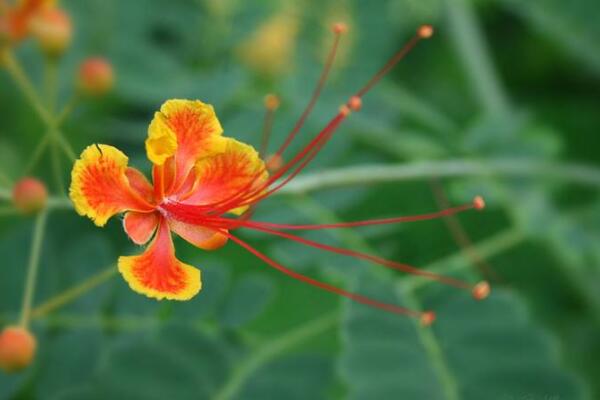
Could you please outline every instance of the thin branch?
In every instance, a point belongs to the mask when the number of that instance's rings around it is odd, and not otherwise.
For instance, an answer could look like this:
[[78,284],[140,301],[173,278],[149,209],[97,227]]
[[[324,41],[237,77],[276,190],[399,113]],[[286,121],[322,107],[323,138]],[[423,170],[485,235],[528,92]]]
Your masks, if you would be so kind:
[[35,222],[31,249],[28,266],[22,304],[22,308],[20,321],[20,325],[27,329],[31,316],[31,311],[37,278],[37,273],[39,268],[39,264],[41,249],[47,218],[47,211],[45,210],[38,214]]
[[32,318],[40,318],[65,305],[74,301],[96,287],[109,280],[117,274],[117,269],[115,265],[111,265],[84,281],[68,289],[46,301],[32,310],[31,314]]
[[336,312],[316,319],[291,330],[273,339],[267,341],[257,349],[249,354],[244,360],[237,364],[229,378],[213,398],[213,400],[228,400],[234,398],[253,373],[266,364],[281,354],[309,339],[325,332],[334,327],[338,320]]
[[600,188],[600,168],[579,164],[564,164],[524,160],[499,159],[495,160],[470,161],[466,160],[449,160],[441,161],[408,163],[397,165],[366,165],[333,169],[312,174],[306,174],[297,178],[279,192],[292,194],[309,192],[322,189],[347,186],[359,184],[370,184],[411,180],[435,177],[495,176],[557,179]]

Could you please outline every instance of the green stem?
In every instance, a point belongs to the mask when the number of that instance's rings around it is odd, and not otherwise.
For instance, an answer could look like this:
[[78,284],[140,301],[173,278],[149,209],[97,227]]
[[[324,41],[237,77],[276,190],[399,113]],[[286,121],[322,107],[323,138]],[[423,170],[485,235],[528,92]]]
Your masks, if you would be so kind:
[[[474,244],[472,247],[480,257],[487,259],[507,251],[519,244],[523,243],[526,237],[518,228],[510,228],[495,235],[490,238]],[[458,252],[429,264],[425,269],[438,274],[447,275],[450,273],[455,272],[469,268],[469,264],[462,262],[466,257],[465,252]],[[404,287],[413,290],[417,289],[433,281],[419,276],[410,276],[404,279]]]
[[[421,325],[419,320],[415,319],[415,327],[418,336],[438,378],[444,394],[444,399],[455,400],[459,399],[458,385],[451,372],[448,366],[439,344],[432,330]],[[293,203],[304,209],[306,204],[306,209],[312,214],[317,216],[316,220],[320,222],[335,223],[339,221],[334,212],[305,197],[301,199],[301,203],[295,202]],[[346,231],[340,238],[347,247],[356,248],[369,253],[374,253],[373,250],[365,240],[353,231]],[[422,308],[414,294],[404,286],[403,279],[397,277],[396,282],[397,286],[402,289],[403,297],[406,300],[409,307],[415,310],[419,310]]]
[[77,159],[77,155],[70,144],[65,138],[64,133],[56,127],[53,131],[54,136],[58,146],[63,150],[63,152],[69,160],[69,161],[73,162]]
[[45,66],[44,71],[44,76],[45,94],[47,109],[52,116],[55,111],[58,94],[58,64],[56,59],[52,58],[46,58]]
[[[442,349],[432,329],[422,327],[418,321],[415,321],[416,326],[417,336],[424,349],[427,356],[443,390],[445,400],[458,400],[461,398],[458,384],[452,373]],[[421,305],[415,295],[411,292],[405,289],[400,289],[407,306],[412,309],[421,309]]]
[[480,27],[475,13],[472,8],[469,0],[446,0],[448,16],[452,40],[460,56],[465,70],[465,74],[471,81],[477,96],[487,112],[493,114],[508,115],[510,106],[492,62],[489,50],[485,42],[483,33]]
[[0,217],[18,215],[19,213],[17,209],[11,206],[3,206],[5,207],[0,207]]
[[23,172],[23,176],[28,175],[35,167],[39,161],[44,151],[48,145],[50,140],[50,132],[48,131],[37,144]]
[[[570,182],[600,188],[600,169],[592,166],[577,164],[554,164],[529,160],[498,160],[480,161],[458,160],[447,160],[443,161],[406,163],[395,165],[367,165],[352,167],[347,167],[309,174],[298,177],[278,192],[282,194],[302,194],[318,190],[356,185],[362,185],[420,179],[435,177],[440,178],[444,177],[491,176],[559,179]],[[72,205],[67,197],[50,197],[48,206],[53,209],[71,209]],[[0,188],[0,200],[7,200],[11,198],[10,191],[5,188]]]
[[29,260],[23,297],[20,324],[22,327],[27,328],[31,317],[31,306],[32,306],[36,283],[42,244],[47,217],[48,214],[46,210],[42,210],[38,215],[35,222],[30,256]]
[[52,116],[45,107],[43,103],[38,96],[34,87],[12,53],[7,53],[5,57],[5,62],[4,66],[17,84],[17,85],[40,117],[49,127],[52,127],[54,123]]
[[0,181],[5,185],[9,187],[12,187],[13,183],[12,181],[7,174],[4,173],[4,171],[0,171]]
[[340,187],[359,184],[370,184],[411,180],[436,177],[495,176],[562,179],[571,182],[600,188],[600,168],[578,164],[559,164],[527,160],[498,159],[485,161],[451,160],[407,163],[396,165],[366,165],[333,169],[316,173],[299,176],[278,193],[296,194],[309,192],[321,189]]
[[275,339],[269,340],[247,356],[241,363],[237,364],[229,378],[213,398],[213,400],[226,400],[234,398],[252,374],[264,365],[286,351],[311,338],[325,332],[334,327],[338,320],[336,314],[331,314],[319,318],[303,325],[279,336]]
[[56,137],[54,137],[50,144],[50,149],[51,163],[55,182],[57,186],[57,190],[63,195],[65,194],[65,186],[64,181],[62,176],[62,172]]
[[115,265],[111,265],[103,270],[82,282],[66,290],[36,307],[31,313],[31,318],[40,318],[65,305],[75,300],[88,292],[98,286],[109,280],[116,275],[117,269]]

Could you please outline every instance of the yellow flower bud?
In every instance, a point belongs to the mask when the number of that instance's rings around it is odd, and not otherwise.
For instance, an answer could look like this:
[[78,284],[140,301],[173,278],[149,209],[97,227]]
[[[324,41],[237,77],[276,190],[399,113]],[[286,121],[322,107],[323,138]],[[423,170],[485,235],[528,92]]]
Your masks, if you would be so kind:
[[70,44],[72,36],[72,27],[71,20],[68,14],[60,9],[52,8],[42,10],[33,17],[30,23],[31,34],[36,38],[43,52],[51,57],[57,57],[63,54]]

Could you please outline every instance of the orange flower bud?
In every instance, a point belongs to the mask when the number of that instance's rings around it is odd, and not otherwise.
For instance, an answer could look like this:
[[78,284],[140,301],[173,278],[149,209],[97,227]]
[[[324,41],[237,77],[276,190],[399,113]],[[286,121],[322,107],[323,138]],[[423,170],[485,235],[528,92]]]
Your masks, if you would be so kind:
[[39,11],[31,21],[30,27],[32,35],[37,39],[41,48],[48,56],[55,57],[62,55],[71,42],[72,32],[72,26],[70,18],[68,14],[60,9],[49,8]]
[[85,60],[80,66],[79,70],[78,85],[83,93],[93,96],[101,96],[111,90],[114,84],[114,77],[112,65],[105,59],[100,57],[93,57]]
[[15,372],[23,369],[30,365],[34,357],[36,349],[36,339],[27,329],[15,326],[8,326],[0,334],[0,368],[6,372]]
[[15,184],[13,191],[13,201],[15,206],[24,213],[29,214],[39,211],[45,207],[48,196],[47,190],[44,184],[40,181],[34,178],[24,178]]

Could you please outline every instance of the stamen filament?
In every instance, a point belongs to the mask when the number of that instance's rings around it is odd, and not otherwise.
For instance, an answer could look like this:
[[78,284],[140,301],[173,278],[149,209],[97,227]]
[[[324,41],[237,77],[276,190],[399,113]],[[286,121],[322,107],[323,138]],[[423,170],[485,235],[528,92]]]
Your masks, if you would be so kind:
[[316,242],[302,237],[279,231],[254,225],[249,220],[242,224],[244,227],[278,236],[303,244],[316,248],[334,253],[348,256],[372,262],[382,266],[415,275],[423,276],[460,289],[464,289],[473,292],[475,286],[457,279],[436,274],[426,270],[422,270],[406,264],[389,260],[376,256],[347,249],[332,246]]
[[263,125],[263,129],[260,149],[259,154],[262,159],[266,159],[267,155],[269,141],[271,136],[272,129],[274,120],[275,112],[279,106],[279,100],[274,94],[270,94],[265,97],[264,103],[266,110]]
[[361,98],[384,76],[399,62],[412,50],[419,41],[429,38],[433,33],[433,28],[428,25],[423,25],[418,30],[416,34],[410,39],[408,43],[393,56],[389,60],[371,79],[368,83],[355,94],[356,97]]
[[[306,224],[302,225],[282,224],[259,221],[247,221],[261,227],[285,230],[312,230],[331,229],[355,227],[378,225],[401,223],[421,221],[432,220],[457,214],[464,211],[470,210],[475,208],[472,203],[467,204],[430,213],[408,216],[355,221],[329,224]],[[214,220],[225,221],[234,225],[239,219],[223,218],[222,217]]]
[[431,323],[433,320],[431,312],[422,312],[378,301],[362,295],[347,291],[338,287],[314,279],[287,268],[267,256],[244,241],[226,231],[220,230],[220,232],[239,245],[266,263],[273,268],[295,279],[321,289],[347,298],[356,302],[392,313],[419,318],[425,326],[425,322]]
[[284,142],[280,147],[275,154],[277,156],[281,156],[282,154],[288,147],[303,126],[307,118],[313,109],[324,87],[334,62],[340,42],[341,36],[345,31],[345,29],[338,29],[339,24],[336,24],[333,29],[334,35],[334,41],[328,55],[323,69],[321,75],[310,100],[294,127]]

